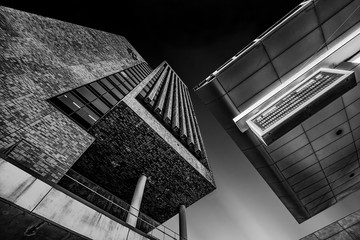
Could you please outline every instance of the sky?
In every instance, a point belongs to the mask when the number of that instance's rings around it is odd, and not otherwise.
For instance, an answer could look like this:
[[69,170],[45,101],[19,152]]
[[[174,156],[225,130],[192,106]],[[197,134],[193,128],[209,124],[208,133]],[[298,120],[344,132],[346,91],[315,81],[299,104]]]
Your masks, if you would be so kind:
[[[217,186],[216,190],[187,208],[188,240],[231,240],[235,239],[246,240],[297,240],[355,211],[360,209],[360,192],[355,193],[337,204],[299,225],[285,207],[208,110],[191,89],[203,80],[215,70],[302,1],[288,0],[269,1],[261,0],[240,1],[226,0],[219,1],[209,0],[137,0],[112,2],[102,1],[89,1],[84,4],[74,4],[74,1],[25,1],[21,4],[15,1],[3,0],[1,4],[18,9],[125,36],[153,69],[164,60],[168,62],[190,89],[193,103]],[[164,224],[178,232],[178,220],[176,216]]]

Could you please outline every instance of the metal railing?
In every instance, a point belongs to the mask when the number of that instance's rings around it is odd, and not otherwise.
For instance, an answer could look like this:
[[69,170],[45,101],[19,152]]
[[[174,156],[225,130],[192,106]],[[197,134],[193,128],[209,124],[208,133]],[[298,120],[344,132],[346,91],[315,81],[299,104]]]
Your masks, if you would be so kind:
[[[32,143],[24,139],[22,139],[8,148],[0,149],[0,156],[19,167],[25,171],[38,178],[45,181],[58,190],[64,192],[65,189],[78,197],[81,201],[84,201],[100,209],[107,215],[111,215],[111,218],[123,225],[130,226],[126,224],[126,219],[129,214],[133,215],[138,219],[136,229],[140,230],[143,234],[153,238],[164,240],[180,240],[179,234],[142,213],[140,211],[111,193],[85,177],[71,169],[67,171],[59,182],[55,184],[46,180],[47,176],[59,171],[58,167],[65,169],[69,168],[69,167],[56,160],[43,150]],[[34,165],[43,165],[42,163],[34,164],[50,158],[52,161],[56,161],[56,167],[45,164],[49,172],[45,174],[38,171]],[[133,213],[129,212],[130,207],[134,209],[140,214],[137,216]]]

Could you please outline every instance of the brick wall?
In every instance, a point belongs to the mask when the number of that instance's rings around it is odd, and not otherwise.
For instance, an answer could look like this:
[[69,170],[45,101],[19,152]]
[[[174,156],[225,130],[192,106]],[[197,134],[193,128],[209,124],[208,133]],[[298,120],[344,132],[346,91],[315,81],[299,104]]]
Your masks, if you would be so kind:
[[[190,205],[215,189],[213,182],[204,176],[185,159],[166,141],[128,106],[124,102],[120,102],[116,107],[92,128],[88,131],[97,138],[92,145],[71,168],[130,204],[139,175],[144,174],[148,178],[141,207],[141,211],[159,222],[163,222],[178,213],[178,208],[180,204]],[[67,188],[66,184],[60,184]]]
[[[92,29],[23,12],[0,6],[0,149],[11,145],[21,139],[25,139],[35,148],[53,157],[55,161],[49,161],[39,155],[36,159],[25,156],[29,148],[23,148],[21,161],[31,168],[52,181],[57,182],[65,171],[70,167],[94,140],[92,136],[70,120],[49,104],[46,100],[56,95],[139,63],[144,61],[137,52],[124,37]],[[128,48],[136,54],[135,58],[129,54]],[[49,170],[57,172],[50,175]]]

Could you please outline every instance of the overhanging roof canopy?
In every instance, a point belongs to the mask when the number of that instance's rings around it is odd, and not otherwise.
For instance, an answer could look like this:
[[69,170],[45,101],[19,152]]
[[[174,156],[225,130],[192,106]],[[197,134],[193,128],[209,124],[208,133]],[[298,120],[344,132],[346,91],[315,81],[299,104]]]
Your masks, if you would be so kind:
[[360,148],[360,87],[358,86],[349,91],[300,124],[296,125],[291,131],[267,146],[251,131],[240,132],[233,119],[241,115],[245,115],[254,110],[257,102],[281,86],[300,82],[321,68],[335,68],[354,71],[357,80],[359,80],[360,68],[356,62],[346,62],[360,50],[360,0],[319,0],[317,1],[305,1],[298,6],[294,10],[223,65],[195,88],[196,92],[262,176],[297,220],[301,222],[334,204],[360,187],[360,173],[358,152]]

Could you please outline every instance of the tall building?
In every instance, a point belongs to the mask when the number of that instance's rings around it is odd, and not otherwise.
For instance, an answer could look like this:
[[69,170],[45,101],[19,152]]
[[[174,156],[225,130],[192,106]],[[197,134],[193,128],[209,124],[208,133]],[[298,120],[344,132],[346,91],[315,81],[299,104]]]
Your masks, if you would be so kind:
[[[187,239],[185,208],[214,190],[215,185],[188,90],[180,78],[166,61],[153,70],[124,37],[4,7],[0,7],[0,146],[0,230],[2,239],[21,239],[25,236],[37,239]],[[180,234],[160,225],[180,212]]]
[[359,84],[360,64],[360,1],[356,0],[339,1],[335,0],[304,1],[265,32],[221,66],[195,88],[196,92],[244,154],[299,223],[304,221],[336,203],[360,188],[360,168],[359,161],[360,139],[360,89]]

